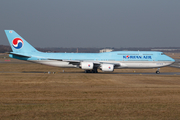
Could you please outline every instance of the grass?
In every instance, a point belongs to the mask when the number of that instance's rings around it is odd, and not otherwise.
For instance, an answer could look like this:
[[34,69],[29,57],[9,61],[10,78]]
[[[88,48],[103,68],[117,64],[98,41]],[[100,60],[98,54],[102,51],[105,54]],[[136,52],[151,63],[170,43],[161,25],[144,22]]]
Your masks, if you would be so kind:
[[[153,120],[157,120],[161,119],[166,120],[173,119],[180,119],[180,75],[162,75],[118,74],[111,73],[90,74],[86,74],[80,69],[69,69],[53,67],[30,63],[14,61],[14,62],[5,63],[0,63],[1,72],[0,73],[0,119],[6,120],[13,119],[24,119],[28,120],[37,119],[47,120],[52,119],[66,119],[79,120],[90,119],[97,120],[101,119],[128,120],[130,119],[135,120],[144,120],[148,119]],[[180,72],[180,69],[166,67],[161,69],[161,72]],[[155,69],[137,69],[135,71],[140,73],[147,72],[155,72]],[[133,69],[121,69],[114,72],[134,72]],[[57,74],[47,74],[46,71],[55,71]],[[34,71],[39,71],[42,73],[30,73]],[[65,73],[61,72],[65,69]]]

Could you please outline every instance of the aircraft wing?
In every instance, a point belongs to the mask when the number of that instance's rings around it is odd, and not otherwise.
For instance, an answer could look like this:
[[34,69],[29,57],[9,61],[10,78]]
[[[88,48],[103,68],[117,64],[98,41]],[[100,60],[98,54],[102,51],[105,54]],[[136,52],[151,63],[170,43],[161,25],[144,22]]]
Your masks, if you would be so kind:
[[58,61],[69,62],[69,64],[76,65],[80,65],[82,61],[83,62],[91,62],[97,67],[101,65],[102,64],[110,64],[114,65],[114,67],[120,66],[120,64],[119,63],[115,63],[103,62],[93,61],[79,60],[70,60],[56,59],[48,59],[51,60],[57,60]]

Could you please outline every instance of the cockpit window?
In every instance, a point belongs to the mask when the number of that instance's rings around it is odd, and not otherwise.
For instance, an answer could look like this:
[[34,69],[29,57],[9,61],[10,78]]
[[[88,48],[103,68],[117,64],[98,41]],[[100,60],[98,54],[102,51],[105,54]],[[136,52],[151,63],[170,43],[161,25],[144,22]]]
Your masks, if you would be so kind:
[[161,55],[166,55],[163,53],[161,53]]

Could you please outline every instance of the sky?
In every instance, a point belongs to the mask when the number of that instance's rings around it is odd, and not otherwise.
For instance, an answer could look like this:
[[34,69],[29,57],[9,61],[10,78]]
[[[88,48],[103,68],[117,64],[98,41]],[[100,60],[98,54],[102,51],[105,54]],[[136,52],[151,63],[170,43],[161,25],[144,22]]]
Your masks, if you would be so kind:
[[180,47],[180,0],[0,0],[0,45],[9,45],[4,30],[7,29],[15,30],[19,34],[33,46],[42,48],[47,47],[80,47],[84,48],[89,47],[113,47],[117,48],[124,47]]

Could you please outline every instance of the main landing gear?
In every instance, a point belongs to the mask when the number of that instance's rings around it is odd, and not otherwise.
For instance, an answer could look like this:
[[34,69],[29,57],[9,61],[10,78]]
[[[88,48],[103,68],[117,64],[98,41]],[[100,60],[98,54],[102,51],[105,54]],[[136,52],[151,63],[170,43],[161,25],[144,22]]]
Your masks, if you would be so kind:
[[156,74],[160,74],[160,70],[159,72],[160,68],[158,68],[156,72]]
[[94,70],[85,70],[85,73],[98,73],[98,70],[96,69],[92,69]]

